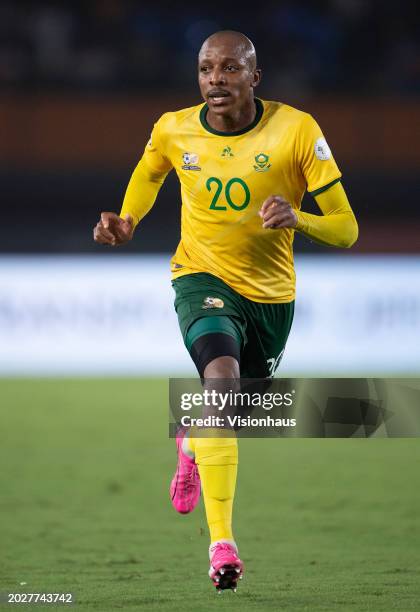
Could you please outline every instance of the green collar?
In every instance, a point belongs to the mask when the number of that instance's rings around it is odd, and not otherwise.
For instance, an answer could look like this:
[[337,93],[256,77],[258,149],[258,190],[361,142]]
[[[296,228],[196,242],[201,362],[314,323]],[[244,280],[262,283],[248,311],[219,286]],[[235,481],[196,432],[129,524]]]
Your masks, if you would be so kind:
[[238,136],[243,134],[253,129],[259,122],[263,114],[264,110],[263,104],[261,100],[257,98],[254,98],[256,106],[256,114],[254,119],[251,124],[244,128],[235,132],[226,132],[217,130],[211,127],[208,123],[206,118],[208,109],[207,103],[204,104],[200,112],[200,121],[203,127],[209,132],[215,135],[220,136],[228,137],[233,136]]

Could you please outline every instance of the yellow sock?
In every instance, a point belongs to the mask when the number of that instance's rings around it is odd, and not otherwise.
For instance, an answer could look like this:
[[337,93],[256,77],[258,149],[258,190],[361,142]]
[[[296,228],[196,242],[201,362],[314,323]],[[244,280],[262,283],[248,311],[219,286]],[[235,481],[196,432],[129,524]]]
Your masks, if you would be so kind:
[[195,454],[195,459],[199,470],[205,507],[211,542],[223,539],[233,539],[232,526],[232,510],[236,483],[238,456],[238,449],[236,437],[226,437],[226,431],[217,437],[199,437],[190,439],[190,446]]

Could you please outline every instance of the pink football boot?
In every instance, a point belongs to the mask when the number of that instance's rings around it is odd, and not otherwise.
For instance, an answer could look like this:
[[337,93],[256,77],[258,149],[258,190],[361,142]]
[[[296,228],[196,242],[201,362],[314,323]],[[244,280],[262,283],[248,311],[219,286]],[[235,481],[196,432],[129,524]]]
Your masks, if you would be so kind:
[[242,579],[244,566],[238,555],[236,544],[222,541],[212,544],[209,549],[210,565],[209,576],[220,595],[223,590],[230,589],[236,592],[238,579]]
[[176,511],[183,514],[190,513],[196,506],[199,500],[201,488],[200,478],[197,466],[194,459],[190,458],[183,452],[182,447],[183,440],[187,430],[182,428],[177,431],[176,439],[178,458],[177,468],[170,486],[170,493],[172,504]]

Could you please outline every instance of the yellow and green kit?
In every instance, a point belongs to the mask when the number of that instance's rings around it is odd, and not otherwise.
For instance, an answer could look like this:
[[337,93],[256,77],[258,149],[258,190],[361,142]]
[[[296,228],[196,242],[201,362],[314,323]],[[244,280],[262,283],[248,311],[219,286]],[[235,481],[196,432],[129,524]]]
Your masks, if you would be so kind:
[[[293,260],[293,240],[295,229],[318,241],[339,246],[349,246],[357,233],[357,224],[339,180],[341,174],[318,124],[309,114],[282,103],[255,99],[256,113],[254,121],[245,129],[230,133],[216,131],[207,122],[207,105],[203,104],[163,115],[156,123],[143,155],[131,178],[120,215],[130,214],[136,225],[150,209],[168,172],[174,168],[181,184],[181,239],[171,263],[173,278],[199,272],[215,275],[245,298],[262,303],[288,303],[295,298],[295,276]],[[263,229],[258,210],[269,195],[281,195],[294,207],[298,217],[298,227],[275,230]],[[312,215],[300,211],[301,202],[306,189],[314,195],[324,215]],[[335,194],[331,204],[323,202],[321,197],[326,191]]]
[[[319,126],[311,116],[285,104],[255,99],[256,114],[253,122],[245,129],[229,133],[216,131],[207,123],[207,104],[164,114],[155,125],[142,157],[131,178],[120,215],[130,214],[136,225],[151,207],[168,172],[174,168],[182,186],[181,239],[172,261],[173,285],[176,293],[175,306],[185,343],[201,375],[206,365],[219,356],[231,356],[238,359],[241,377],[271,378],[281,358],[293,318],[295,291],[295,276],[293,258],[293,238],[296,230],[324,244],[349,247],[357,237],[357,224],[340,181],[341,175]],[[238,457],[236,439],[215,434],[213,439],[190,436],[189,444],[199,470],[210,532],[211,541],[233,542],[232,513]],[[281,195],[296,210],[297,228],[264,229],[258,212],[269,195]],[[313,194],[323,214],[313,215],[299,210],[306,189]]]
[[[151,207],[168,172],[174,168],[181,184],[181,240],[171,262],[173,284],[176,294],[175,304],[184,341],[190,353],[193,341],[205,333],[224,333],[236,338],[241,352],[241,374],[249,377],[272,376],[281,358],[293,318],[295,291],[295,276],[293,256],[293,238],[296,230],[325,245],[350,246],[357,236],[357,224],[340,181],[341,174],[318,124],[310,115],[285,104],[255,98],[255,120],[243,130],[228,133],[215,130],[207,122],[207,103],[164,114],[155,125],[142,157],[131,178],[120,215],[130,214],[136,225]],[[298,222],[296,228],[264,229],[258,212],[269,195],[282,195],[296,211]],[[314,196],[323,214],[314,215],[299,210],[306,189]]]

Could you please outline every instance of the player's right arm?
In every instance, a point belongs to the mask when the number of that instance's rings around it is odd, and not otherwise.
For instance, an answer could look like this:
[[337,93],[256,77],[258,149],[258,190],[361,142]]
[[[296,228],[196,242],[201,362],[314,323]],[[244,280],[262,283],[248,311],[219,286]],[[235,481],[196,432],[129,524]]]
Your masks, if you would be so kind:
[[112,246],[117,246],[127,243],[132,237],[136,226],[152,207],[163,183],[172,166],[166,155],[162,142],[162,117],[155,125],[151,136],[145,148],[144,153],[133,173],[127,187],[120,215],[112,212],[102,212],[101,217],[94,229],[94,241]]

